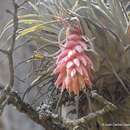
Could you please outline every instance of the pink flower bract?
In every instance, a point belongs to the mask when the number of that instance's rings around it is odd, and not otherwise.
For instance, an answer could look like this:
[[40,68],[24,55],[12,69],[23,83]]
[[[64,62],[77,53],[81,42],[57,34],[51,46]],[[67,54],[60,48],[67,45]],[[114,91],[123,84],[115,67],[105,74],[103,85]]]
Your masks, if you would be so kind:
[[73,92],[74,94],[78,95],[80,91],[81,90],[86,87],[86,88],[91,86],[92,85],[90,77],[91,73],[91,69],[93,68],[93,64],[91,60],[87,55],[85,51],[85,50],[87,47],[87,46],[81,35],[81,31],[79,27],[74,27],[69,33],[66,39],[66,41],[64,45],[65,47],[62,51],[57,57],[56,67],[53,73],[58,76],[56,82],[55,80],[55,85],[62,91],[66,89],[69,93]]

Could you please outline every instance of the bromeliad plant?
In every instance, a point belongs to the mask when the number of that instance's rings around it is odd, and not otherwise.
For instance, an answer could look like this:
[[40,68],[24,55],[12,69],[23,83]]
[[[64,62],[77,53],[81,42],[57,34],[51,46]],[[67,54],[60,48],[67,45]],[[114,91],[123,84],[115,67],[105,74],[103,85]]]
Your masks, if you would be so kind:
[[74,94],[79,95],[80,90],[87,87],[91,87],[92,85],[90,77],[91,73],[91,69],[93,68],[93,64],[91,60],[87,55],[85,52],[85,49],[87,49],[87,46],[84,39],[82,37],[80,26],[76,25],[78,26],[71,26],[67,28],[67,34],[65,42],[62,47],[61,49],[61,53],[57,56],[56,67],[53,73],[56,74],[58,74],[58,77],[55,83],[56,86],[61,89],[62,92],[66,89],[69,93],[74,92]]
[[[78,110],[80,118],[90,112],[94,112],[102,108],[102,105],[90,99],[85,95],[89,88],[97,90],[98,93],[110,101],[118,106],[119,110],[120,111],[97,118],[93,125],[95,130],[97,128],[105,130],[110,130],[106,127],[102,127],[102,124],[116,122],[130,122],[129,112],[130,113],[129,95],[130,87],[130,46],[130,32],[129,19],[120,0],[108,0],[107,4],[102,0],[37,0],[32,2],[28,1],[30,9],[25,10],[23,15],[18,16],[19,22],[19,27],[17,39],[23,37],[35,47],[34,54],[28,62],[39,59],[41,64],[36,69],[36,77],[31,84],[31,87],[25,92],[24,96],[30,92],[35,87],[40,86],[39,89],[46,87],[48,89],[46,94],[44,96],[38,95],[37,99],[46,97],[47,95],[51,107],[51,111],[55,111],[56,107],[62,107],[68,103],[74,102],[75,95],[79,95],[79,108]],[[5,27],[1,36],[13,25],[11,20]],[[121,127],[117,130],[128,130],[127,127]],[[58,100],[62,93],[62,101]],[[29,43],[20,46],[20,47],[25,46]],[[94,68],[94,75],[92,71]],[[80,91],[85,89],[87,91]],[[30,10],[31,13],[27,14]],[[72,113],[71,111],[66,114]]]

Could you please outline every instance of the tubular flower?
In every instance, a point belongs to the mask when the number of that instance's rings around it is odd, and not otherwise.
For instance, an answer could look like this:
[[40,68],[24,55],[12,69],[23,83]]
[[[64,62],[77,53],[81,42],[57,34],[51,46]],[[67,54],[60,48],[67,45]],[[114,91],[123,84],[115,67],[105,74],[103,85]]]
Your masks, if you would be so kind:
[[86,55],[85,50],[88,47],[83,39],[82,40],[80,28],[76,27],[69,31],[68,37],[67,35],[66,40],[66,41],[64,45],[64,48],[58,56],[57,55],[56,67],[52,73],[58,75],[56,82],[55,80],[55,85],[63,91],[64,90],[66,89],[69,93],[74,92],[74,94],[78,95],[81,89],[86,88],[84,87],[89,87],[92,85],[90,77],[91,73],[91,69],[93,68],[93,64],[90,58]]

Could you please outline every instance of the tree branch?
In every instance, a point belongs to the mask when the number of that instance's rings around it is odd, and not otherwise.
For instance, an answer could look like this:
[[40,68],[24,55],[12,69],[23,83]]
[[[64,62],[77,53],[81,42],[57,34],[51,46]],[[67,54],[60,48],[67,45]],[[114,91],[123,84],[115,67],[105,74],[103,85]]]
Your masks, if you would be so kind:
[[62,127],[62,122],[59,122],[59,120],[60,120],[58,116],[52,113],[46,113],[46,112],[41,114],[39,113],[35,110],[28,104],[22,101],[21,99],[16,92],[11,92],[13,93],[10,93],[8,100],[8,104],[11,104],[17,108],[17,110],[19,110],[21,112],[26,114],[31,119],[35,122],[39,124],[45,128],[47,129],[45,130],[67,130],[63,125]]
[[15,0],[12,0],[13,5],[14,7],[13,22],[13,26],[14,30],[13,31],[12,42],[11,46],[9,50],[8,58],[9,62],[10,77],[10,79],[9,84],[7,88],[7,91],[10,91],[11,87],[12,88],[14,84],[14,70],[13,55],[14,48],[15,46],[16,34],[18,27],[18,16],[17,15],[19,6],[18,6],[16,2],[15,4]]
[[16,92],[13,92],[8,95],[8,104],[12,104],[14,106],[21,112],[26,114],[31,119],[35,122],[39,124],[48,130],[69,130],[67,129],[73,130],[71,129],[77,130],[80,126],[81,128],[87,126],[89,122],[97,119],[97,117],[103,116],[105,114],[117,110],[117,107],[113,104],[105,99],[101,96],[96,93],[96,91],[92,91],[91,94],[92,98],[93,98],[99,102],[105,105],[102,109],[95,112],[91,112],[91,113],[81,118],[74,120],[70,121],[66,120],[64,120],[57,115],[53,113],[44,111],[43,110],[42,114],[35,110],[28,104],[24,102],[23,101]]
[[1,49],[0,48],[0,52],[6,55],[8,54],[8,51]]
[[91,94],[92,98],[93,98],[99,102],[105,105],[103,109],[102,107],[102,109],[95,112],[92,112],[86,116],[82,117],[82,118],[70,121],[64,121],[65,126],[67,126],[69,128],[71,128],[75,130],[80,128],[78,127],[87,126],[90,121],[97,119],[97,117],[103,116],[104,114],[115,111],[116,109],[117,111],[117,107],[113,104],[105,99],[101,96],[96,93],[96,91],[92,91]]
[[13,8],[14,6],[13,21],[13,27],[14,27],[12,39],[12,43],[10,49],[6,51],[7,50],[4,50],[0,49],[0,53],[1,52],[7,55],[8,60],[9,64],[9,79],[10,77],[8,85],[4,88],[4,92],[3,90],[1,97],[0,98],[0,102],[1,106],[3,102],[4,103],[7,97],[7,96],[10,92],[14,85],[14,70],[13,55],[13,51],[15,46],[16,34],[18,27],[18,19],[17,12],[18,14],[18,9],[19,5],[18,7],[17,3],[15,3],[15,0],[12,0]]

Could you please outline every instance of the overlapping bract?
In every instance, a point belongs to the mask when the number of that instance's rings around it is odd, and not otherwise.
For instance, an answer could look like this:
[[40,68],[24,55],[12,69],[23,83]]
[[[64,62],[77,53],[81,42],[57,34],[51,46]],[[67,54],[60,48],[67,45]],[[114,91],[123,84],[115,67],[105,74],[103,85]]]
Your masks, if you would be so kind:
[[69,33],[66,39],[66,41],[64,45],[64,48],[61,52],[57,57],[56,67],[53,73],[57,75],[58,75],[55,85],[63,91],[65,88],[69,93],[74,92],[74,94],[78,95],[81,89],[85,87],[90,87],[92,83],[91,82],[90,76],[91,74],[91,69],[93,68],[93,64],[90,58],[86,55],[85,50],[86,47],[87,49],[87,46],[85,42],[82,38],[80,28],[78,27],[74,27]]

